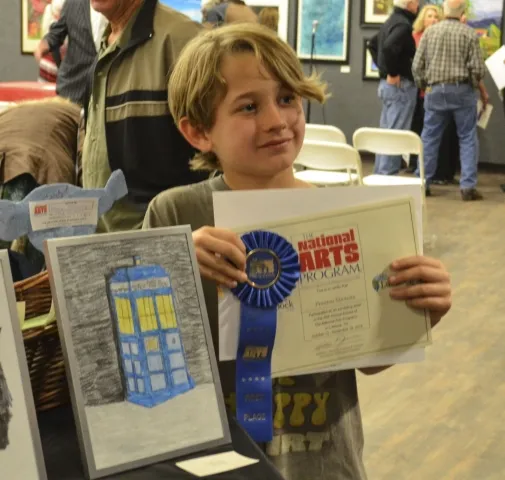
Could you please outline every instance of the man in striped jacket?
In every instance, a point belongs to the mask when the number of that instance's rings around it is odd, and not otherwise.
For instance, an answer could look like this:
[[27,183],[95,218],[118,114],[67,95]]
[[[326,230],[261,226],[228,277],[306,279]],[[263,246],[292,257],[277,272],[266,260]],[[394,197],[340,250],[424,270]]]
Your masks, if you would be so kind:
[[91,9],[89,0],[66,0],[57,21],[51,24],[49,31],[39,43],[34,54],[39,65],[46,54],[50,52],[58,59],[60,48],[67,42],[68,46],[63,59],[58,69],[56,83],[56,90],[59,95],[70,100],[76,104],[83,105],[86,94],[87,84],[90,70],[96,58],[100,39],[107,23],[106,19],[97,12]]

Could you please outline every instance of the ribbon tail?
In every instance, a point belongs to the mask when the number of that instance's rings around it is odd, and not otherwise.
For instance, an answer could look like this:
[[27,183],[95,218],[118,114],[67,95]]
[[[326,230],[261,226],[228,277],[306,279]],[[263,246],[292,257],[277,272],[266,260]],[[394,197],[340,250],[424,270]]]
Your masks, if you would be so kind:
[[236,400],[237,418],[240,424],[256,442],[264,442],[271,441],[273,437],[273,403],[271,369],[271,360],[277,325],[277,308],[261,309],[242,304],[241,308],[240,331],[236,365]]

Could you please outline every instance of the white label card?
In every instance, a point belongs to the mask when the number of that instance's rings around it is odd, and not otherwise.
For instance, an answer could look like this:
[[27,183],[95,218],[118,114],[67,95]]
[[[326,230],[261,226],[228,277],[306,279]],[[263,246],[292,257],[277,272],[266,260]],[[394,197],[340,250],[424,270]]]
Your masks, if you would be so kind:
[[227,452],[201,457],[176,463],[176,466],[198,477],[205,477],[241,468],[258,463],[259,460],[243,456],[234,451]]
[[98,198],[80,198],[78,199],[65,199],[49,200],[34,202],[29,202],[30,218],[31,224],[33,231],[43,230],[52,228],[91,225],[96,225],[98,221]]

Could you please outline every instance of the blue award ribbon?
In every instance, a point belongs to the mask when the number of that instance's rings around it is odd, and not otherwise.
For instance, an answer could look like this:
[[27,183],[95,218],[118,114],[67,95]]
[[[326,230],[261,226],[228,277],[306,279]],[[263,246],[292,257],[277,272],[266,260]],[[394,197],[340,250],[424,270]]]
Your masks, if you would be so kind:
[[300,266],[297,252],[287,240],[272,232],[258,230],[247,233],[241,237],[246,247],[247,256],[246,265],[247,282],[237,286],[232,292],[241,301],[240,327],[236,366],[236,408],[238,421],[256,442],[265,442],[273,439],[273,408],[271,366],[271,360],[277,325],[277,306],[291,294],[300,276]]

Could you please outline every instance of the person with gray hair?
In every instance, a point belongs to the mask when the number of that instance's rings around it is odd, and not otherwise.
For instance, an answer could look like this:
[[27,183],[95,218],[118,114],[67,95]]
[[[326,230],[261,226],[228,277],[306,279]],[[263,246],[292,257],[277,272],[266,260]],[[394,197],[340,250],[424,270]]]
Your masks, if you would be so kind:
[[228,23],[249,22],[258,23],[258,17],[254,11],[242,0],[211,0],[203,6],[202,11],[203,20],[202,22],[205,27],[212,28]]
[[[379,127],[387,129],[410,130],[417,100],[417,89],[412,74],[412,61],[415,55],[416,47],[412,34],[413,26],[419,7],[419,0],[394,0],[394,9],[392,14],[382,26],[379,32],[368,44],[368,48],[375,63],[379,68],[380,80],[378,95],[382,102],[382,109]],[[397,174],[400,170],[402,161],[401,156],[376,155],[374,173],[378,174],[389,175]]]
[[479,149],[477,131],[478,116],[477,111],[478,89],[485,108],[488,98],[482,82],[485,75],[485,66],[478,37],[475,31],[462,21],[467,7],[466,0],[445,0],[444,5],[445,19],[427,30],[421,41],[413,63],[413,72],[417,85],[426,90],[424,127],[422,134],[425,161],[426,193],[430,194],[430,188],[437,166],[438,152],[444,129],[451,117],[455,120],[459,140],[461,169],[460,186],[463,201],[482,200],[482,195],[476,190],[478,157]]

